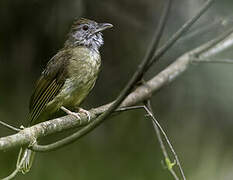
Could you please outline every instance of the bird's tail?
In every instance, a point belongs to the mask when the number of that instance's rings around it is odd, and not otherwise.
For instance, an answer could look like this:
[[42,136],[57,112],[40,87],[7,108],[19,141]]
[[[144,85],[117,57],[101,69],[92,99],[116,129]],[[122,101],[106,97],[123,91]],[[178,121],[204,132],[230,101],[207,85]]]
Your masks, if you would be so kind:
[[34,152],[29,149],[25,148],[21,148],[19,153],[16,167],[20,169],[18,170],[20,171],[24,174],[28,172],[30,169],[32,165],[34,159],[35,153],[36,152]]

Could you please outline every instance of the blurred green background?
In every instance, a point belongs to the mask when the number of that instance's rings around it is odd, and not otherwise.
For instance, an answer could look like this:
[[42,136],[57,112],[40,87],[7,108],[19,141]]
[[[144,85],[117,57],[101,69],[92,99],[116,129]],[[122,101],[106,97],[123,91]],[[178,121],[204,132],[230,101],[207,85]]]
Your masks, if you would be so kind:
[[[19,127],[24,121],[28,111],[28,102],[35,82],[48,61],[62,46],[74,17],[86,17],[101,22],[109,22],[114,24],[114,29],[104,32],[105,46],[101,49],[103,64],[102,71],[94,89],[82,107],[87,109],[107,103],[115,98],[132,74],[145,53],[162,12],[164,0],[59,0],[55,1],[23,0],[19,1],[7,0],[0,0],[0,120]],[[193,66],[172,83],[165,87],[154,95],[152,99],[156,117],[164,128],[171,140],[184,168],[187,178],[191,180],[228,180],[233,179],[233,113],[232,109],[233,103],[233,82],[233,64],[202,64]],[[51,180],[76,179],[82,180],[93,179],[101,180],[108,179],[136,180],[155,179],[173,179],[161,162],[163,157],[150,121],[142,110],[123,113],[114,117],[77,142],[56,151],[38,154],[32,169],[26,176],[20,175],[15,179]],[[207,32],[193,36],[192,32],[204,27],[220,18],[232,17],[233,2],[229,0],[223,0],[216,3],[200,20],[186,36],[169,51],[148,73],[147,80],[172,62],[183,53],[216,36],[224,30],[221,28],[214,28]],[[205,0],[180,0],[173,3],[167,27],[162,42],[163,43],[187,20],[193,16],[203,4]],[[4,177],[14,170],[19,148],[4,152],[0,152],[0,177]],[[14,133],[0,125],[0,138]],[[232,48],[217,57],[219,58],[233,58]]]

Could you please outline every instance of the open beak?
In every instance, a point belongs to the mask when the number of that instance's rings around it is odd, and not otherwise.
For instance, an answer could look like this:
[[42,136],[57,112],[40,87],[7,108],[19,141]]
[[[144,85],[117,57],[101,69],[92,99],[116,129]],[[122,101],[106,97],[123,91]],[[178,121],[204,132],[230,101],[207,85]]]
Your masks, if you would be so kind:
[[94,33],[97,33],[102,31],[106,29],[112,28],[114,26],[112,24],[108,23],[98,23],[98,27]]

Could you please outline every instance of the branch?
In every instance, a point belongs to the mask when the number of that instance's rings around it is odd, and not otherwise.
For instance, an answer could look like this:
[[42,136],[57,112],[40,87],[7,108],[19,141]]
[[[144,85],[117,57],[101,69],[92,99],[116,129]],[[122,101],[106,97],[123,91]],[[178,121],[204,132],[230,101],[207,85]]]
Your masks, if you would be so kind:
[[0,121],[0,124],[9,129],[14,131],[18,132],[22,129],[19,129],[6,123],[2,121]]
[[199,58],[195,58],[195,57],[191,60],[195,63],[213,63],[228,64],[233,64],[233,59],[223,59],[209,58],[201,58],[203,59]]
[[26,155],[25,153],[21,160],[19,166],[17,167],[16,168],[10,175],[0,180],[10,180],[14,178],[20,170],[20,168],[25,160],[26,159]]
[[[131,106],[144,101],[148,99],[158,90],[166,85],[170,83],[185,71],[187,70],[192,63],[192,56],[197,55],[201,58],[208,57],[216,54],[221,52],[227,48],[227,46],[218,47],[219,44],[223,44],[227,41],[231,41],[232,44],[228,43],[228,47],[230,47],[233,43],[233,30],[225,33],[218,38],[207,43],[191,51],[186,53],[180,57],[174,62],[162,71],[156,76],[137,88],[127,96],[127,98],[121,103],[120,107]],[[63,131],[70,128],[88,125],[83,128],[87,128],[94,125],[91,123],[87,125],[88,121],[87,117],[81,114],[81,121],[78,120],[72,116],[66,116],[44,122],[38,124],[20,131],[19,133],[9,136],[0,138],[0,151],[9,149],[29,144],[30,142],[30,137],[40,138],[58,132]],[[107,110],[111,106],[113,102],[90,110],[91,122],[98,116]],[[217,48],[218,50],[211,53],[206,53],[213,49]],[[79,137],[83,136],[83,131],[79,131]],[[41,149],[33,148],[33,150],[38,151],[44,151]]]
[[215,0],[208,0],[205,4],[196,15],[184,24],[172,37],[168,40],[166,44],[159,49],[154,55],[152,59],[147,66],[146,69],[147,70],[162,56],[174,45],[179,38],[185,34],[196,21],[200,18],[203,13],[205,13],[207,9],[211,6],[214,1]]
[[[145,102],[145,107],[144,108],[149,115],[152,119],[152,121],[153,127],[156,133],[156,135],[158,139],[165,161],[170,163],[166,163],[169,171],[171,173],[175,180],[179,180],[179,179],[172,167],[171,162],[169,157],[165,146],[162,139],[160,131],[162,132],[164,136],[167,141],[168,144],[172,144],[169,141],[167,136],[165,132],[162,128],[158,121],[156,119],[154,115],[154,113],[151,104],[150,100],[149,100]],[[179,167],[181,170],[183,177],[184,180],[186,180],[186,179],[183,172],[182,168],[179,163],[177,163]],[[175,152],[174,149],[170,151],[174,152],[173,151]],[[171,145],[171,148],[174,148],[172,147]],[[173,156],[175,156],[176,154]]]

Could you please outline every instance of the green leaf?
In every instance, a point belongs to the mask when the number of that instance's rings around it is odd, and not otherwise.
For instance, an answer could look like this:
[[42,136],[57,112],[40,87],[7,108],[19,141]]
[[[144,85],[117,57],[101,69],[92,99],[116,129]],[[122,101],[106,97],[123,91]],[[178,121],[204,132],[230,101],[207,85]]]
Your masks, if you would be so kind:
[[168,169],[171,170],[172,169],[175,164],[176,166],[176,162],[175,159],[173,163],[172,163],[169,158],[165,158],[165,162]]

